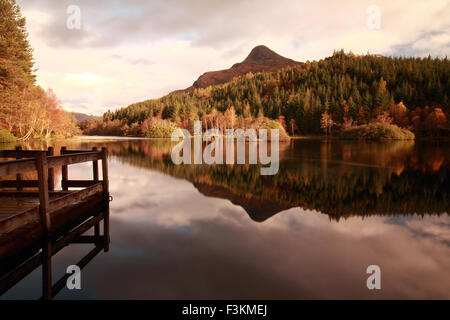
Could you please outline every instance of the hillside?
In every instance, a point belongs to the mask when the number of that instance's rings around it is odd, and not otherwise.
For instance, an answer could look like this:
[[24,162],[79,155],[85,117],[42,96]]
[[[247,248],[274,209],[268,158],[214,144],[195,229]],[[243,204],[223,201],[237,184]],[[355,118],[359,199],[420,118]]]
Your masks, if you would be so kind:
[[92,117],[96,120],[98,120],[102,117],[96,116],[94,116],[82,113],[76,112],[71,112],[71,113],[76,119],[78,124],[83,123],[81,122],[87,121]]
[[[450,63],[448,59],[385,57],[377,55],[358,55],[337,51],[331,56],[322,60],[299,64],[272,72],[248,73],[223,84],[198,89],[180,94],[139,102],[113,112],[105,113],[103,127],[126,126],[133,127],[138,130],[144,120],[159,117],[164,121],[171,122],[181,127],[191,128],[194,119],[200,119],[208,126],[230,122],[229,116],[235,117],[234,126],[245,127],[254,120],[263,117],[274,119],[282,123],[290,134],[318,133],[326,131],[328,133],[338,132],[352,126],[374,122],[391,123],[414,131],[416,136],[427,135],[448,135],[448,129],[450,80]],[[246,60],[251,62],[256,55],[251,54]],[[126,134],[126,130],[116,131]]]

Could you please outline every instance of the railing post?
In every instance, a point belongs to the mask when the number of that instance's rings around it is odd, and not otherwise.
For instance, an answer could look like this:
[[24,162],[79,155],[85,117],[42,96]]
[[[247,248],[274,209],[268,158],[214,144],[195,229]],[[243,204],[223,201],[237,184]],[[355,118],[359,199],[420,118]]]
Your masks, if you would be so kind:
[[106,147],[102,147],[102,165],[103,185],[103,189],[105,196],[109,198],[109,188],[108,169],[108,164],[107,160],[108,154],[107,149]]
[[[54,168],[49,168],[48,171],[48,184],[49,190],[53,191],[55,190],[54,173]],[[48,156],[54,156],[54,147],[49,147],[48,150]]]
[[[68,190],[67,184],[68,178],[68,167],[67,165],[63,165],[62,168],[62,179],[61,186],[62,184],[62,189],[66,191]],[[65,146],[61,148],[61,155],[63,155],[65,150],[67,150],[67,148]]]
[[52,280],[51,255],[52,257],[50,235],[51,227],[51,222],[48,210],[49,210],[49,201],[48,178],[48,169],[46,152],[44,151],[37,154],[36,159],[36,164],[38,175],[39,197],[40,202],[39,209],[42,223],[45,235],[44,237],[42,249],[42,277],[43,295],[44,299],[52,299]]
[[[18,181],[22,181],[23,179],[23,174],[19,173],[20,174],[16,174],[16,180]],[[23,187],[18,185],[17,188],[18,191],[23,190]],[[23,148],[19,146],[17,147],[16,148],[17,151],[21,151],[22,149]],[[21,157],[17,157],[16,159],[21,159]]]
[[102,147],[102,171],[103,185],[103,189],[105,200],[107,203],[107,208],[104,215],[104,231],[103,229],[104,237],[104,248],[105,252],[109,251],[109,245],[110,241],[109,234],[109,187],[108,168],[108,164],[107,160],[108,156],[107,148],[106,147]]
[[[93,180],[96,182],[100,181],[99,180],[99,175],[98,160],[94,160],[93,163]],[[95,224],[94,229],[94,234],[97,242],[100,238],[100,224],[99,222]],[[98,149],[97,147],[93,147],[92,150],[96,152],[98,151]]]
[[[99,180],[99,175],[98,160],[94,160],[93,163],[93,180],[96,182],[100,181]],[[96,152],[98,149],[97,147],[93,147],[92,150]]]

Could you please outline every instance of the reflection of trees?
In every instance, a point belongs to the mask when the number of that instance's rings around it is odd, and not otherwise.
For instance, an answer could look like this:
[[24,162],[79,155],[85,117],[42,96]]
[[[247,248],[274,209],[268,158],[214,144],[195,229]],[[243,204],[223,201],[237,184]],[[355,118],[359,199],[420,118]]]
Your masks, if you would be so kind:
[[[148,168],[190,181],[206,196],[225,198],[243,207],[254,220],[262,221],[282,210],[299,206],[306,209],[318,210],[337,220],[343,217],[379,214],[441,214],[449,211],[449,187],[450,149],[448,143],[440,142],[415,143],[410,141],[386,143],[373,143],[363,144],[355,142],[295,141],[280,146],[280,168],[278,174],[271,176],[261,176],[258,165],[174,165],[171,160],[171,150],[176,143],[164,139],[144,140],[105,142],[73,142],[73,145],[62,142],[53,142],[56,152],[63,145],[73,148],[89,149],[94,146],[107,145],[110,153],[120,161],[138,167]],[[44,149],[48,147],[47,143],[40,143],[24,147],[30,149]]]
[[[388,144],[365,144],[315,141],[311,142],[293,141],[291,146],[283,149],[280,155],[282,160],[278,174],[274,176],[261,176],[258,165],[174,165],[169,155],[174,144],[166,140],[145,141],[120,143],[110,145],[110,150],[121,161],[135,166],[149,168],[191,181],[205,195],[227,198],[234,203],[242,205],[255,220],[263,220],[283,209],[299,206],[306,209],[318,210],[337,220],[343,217],[379,214],[440,214],[448,211],[449,201],[449,148],[441,148],[431,145],[414,145],[414,142],[396,142]],[[260,211],[255,207],[254,199],[261,202]]]

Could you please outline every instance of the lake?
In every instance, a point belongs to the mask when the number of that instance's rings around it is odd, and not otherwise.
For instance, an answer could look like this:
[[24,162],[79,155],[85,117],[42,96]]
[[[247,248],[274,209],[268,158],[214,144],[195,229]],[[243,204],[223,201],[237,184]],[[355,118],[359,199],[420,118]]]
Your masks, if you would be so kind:
[[[260,176],[260,165],[173,165],[170,154],[175,143],[162,139],[103,141],[95,140],[23,144],[24,148],[45,148],[52,144],[58,152],[63,144],[72,149],[86,149],[95,146],[107,146],[110,153],[109,165],[110,189],[112,195],[110,228],[111,245],[109,253],[100,252],[82,271],[82,290],[63,289],[57,299],[358,299],[415,299],[450,298],[450,219],[448,214],[450,194],[450,143],[441,141],[372,143],[314,140],[294,140],[280,143],[280,165],[278,173],[272,176]],[[40,267],[1,298],[35,299],[41,297]],[[88,250],[84,245],[71,245],[53,258],[55,280],[63,275],[68,265],[76,263]],[[368,265],[378,265],[381,270],[381,290],[367,290]],[[90,163],[70,166],[70,178],[91,179]],[[60,184],[61,174],[57,170],[56,175]]]

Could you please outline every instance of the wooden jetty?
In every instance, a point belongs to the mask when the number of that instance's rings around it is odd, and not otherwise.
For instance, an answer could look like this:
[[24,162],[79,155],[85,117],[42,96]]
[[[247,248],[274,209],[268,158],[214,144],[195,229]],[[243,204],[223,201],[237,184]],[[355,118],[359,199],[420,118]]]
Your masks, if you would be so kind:
[[[13,159],[0,163],[0,177],[13,176],[12,180],[0,180],[0,296],[7,291],[34,270],[42,265],[42,299],[52,299],[65,285],[70,273],[53,283],[52,278],[52,256],[71,243],[94,244],[94,248],[76,264],[82,268],[102,250],[109,251],[109,203],[111,199],[109,192],[108,178],[107,149],[77,150],[69,150],[63,146],[59,156],[54,156],[54,150],[51,146],[47,151],[27,150],[0,150],[0,158]],[[69,180],[68,165],[92,161],[93,180]],[[62,177],[61,184],[62,190],[55,190],[55,167],[61,167]],[[23,180],[23,173],[37,170],[37,180]],[[99,161],[101,161],[102,181],[99,177]],[[83,235],[93,227],[93,235]],[[100,229],[103,221],[103,235]]]

